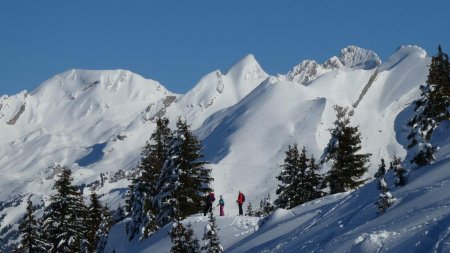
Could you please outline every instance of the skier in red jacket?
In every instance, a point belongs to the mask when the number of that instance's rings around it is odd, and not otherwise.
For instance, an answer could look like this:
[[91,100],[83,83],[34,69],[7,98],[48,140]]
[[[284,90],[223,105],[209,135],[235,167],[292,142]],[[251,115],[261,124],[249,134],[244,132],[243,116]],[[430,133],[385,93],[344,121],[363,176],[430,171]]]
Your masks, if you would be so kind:
[[238,203],[239,209],[239,215],[243,215],[243,211],[242,206],[245,201],[245,197],[243,193],[240,191],[239,190],[238,199],[236,201],[237,205]]

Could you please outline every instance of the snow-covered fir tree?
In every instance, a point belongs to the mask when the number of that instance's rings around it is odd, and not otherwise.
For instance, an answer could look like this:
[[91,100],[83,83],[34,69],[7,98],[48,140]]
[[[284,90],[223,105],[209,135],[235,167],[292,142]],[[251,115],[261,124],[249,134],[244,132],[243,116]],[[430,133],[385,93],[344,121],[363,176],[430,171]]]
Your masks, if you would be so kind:
[[173,253],[200,253],[200,247],[198,239],[195,236],[190,223],[185,227],[181,222],[180,218],[177,218],[173,225],[171,230],[169,233],[172,242],[172,246],[170,252]]
[[394,199],[391,193],[389,192],[387,184],[384,179],[384,174],[378,178],[378,189],[380,190],[380,194],[378,199],[376,203],[375,203],[378,209],[378,214],[383,214],[386,210],[387,208],[391,206],[394,201]]
[[131,221],[128,225],[128,234],[131,241],[137,234],[142,233],[142,238],[146,238],[160,228],[157,221],[156,221],[158,210],[154,203],[154,198],[159,191],[158,186],[158,182],[160,178],[162,168],[167,158],[172,136],[171,130],[168,126],[169,122],[168,118],[158,118],[156,122],[156,129],[152,134],[150,139],[146,144],[142,151],[142,157],[137,167],[138,173],[136,178],[134,178],[127,194],[127,208]]
[[106,205],[102,208],[101,213],[101,221],[98,229],[96,235],[98,239],[97,244],[97,252],[104,252],[104,249],[106,245],[109,234],[109,232],[111,228],[114,223],[111,213],[107,205]]
[[81,252],[81,245],[84,244],[85,237],[84,233],[86,230],[84,219],[86,215],[86,209],[81,195],[76,186],[72,185],[73,178],[72,178],[70,169],[64,167],[53,187],[56,192],[55,194],[51,196],[49,205],[45,210],[42,221],[42,232],[44,240],[50,243],[52,247],[50,251],[56,253],[77,252]]
[[429,143],[433,132],[443,120],[450,120],[450,114],[449,110],[450,104],[450,67],[448,55],[443,52],[439,45],[437,55],[432,57],[426,84],[421,86],[421,97],[415,101],[415,114],[408,124],[411,128],[411,133],[407,136],[410,141],[408,148],[413,149],[415,154],[411,162],[420,167],[430,164],[436,159],[434,155],[436,148]]
[[209,186],[210,182],[213,180],[210,175],[210,169],[205,167],[206,162],[202,160],[203,156],[201,143],[191,131],[189,126],[186,121],[178,119],[177,126],[169,153],[169,159],[165,162],[159,184],[161,190],[157,198],[158,206],[160,207],[159,220],[163,224],[173,220],[175,213],[179,213],[180,217],[184,218],[195,213],[201,212],[204,205],[204,194],[212,190]]
[[216,223],[216,220],[212,212],[211,212],[209,216],[209,222],[205,227],[204,235],[202,239],[204,242],[203,246],[201,248],[202,251],[208,253],[220,253],[224,251],[223,247],[220,244],[220,242],[218,234],[218,230],[219,230]]
[[395,179],[394,183],[396,187],[400,187],[405,185],[407,180],[407,173],[405,169],[402,165],[401,161],[399,157],[394,156],[394,160],[390,163],[390,171],[391,169],[394,173]]
[[99,228],[102,221],[102,206],[99,201],[98,196],[95,192],[92,192],[90,196],[90,204],[87,208],[87,213],[85,221],[86,223],[86,252],[91,253],[96,252],[97,245],[99,240],[99,237],[97,233]]
[[325,194],[322,190],[323,176],[317,172],[321,169],[321,168],[319,163],[316,163],[316,161],[313,155],[309,158],[309,164],[308,169],[306,172],[306,193],[308,201],[310,201],[321,197],[325,195]]
[[277,207],[289,209],[294,207],[301,203],[302,199],[299,199],[299,188],[301,188],[304,178],[308,160],[306,157],[306,150],[301,156],[296,144],[292,145],[288,145],[288,150],[284,153],[286,154],[283,165],[281,165],[282,169],[280,173],[277,177],[278,181],[280,182],[276,191],[276,193],[278,196],[275,202]]
[[371,154],[362,154],[358,152],[361,150],[361,136],[358,131],[358,127],[354,127],[350,125],[350,117],[354,112],[348,110],[350,109],[335,105],[334,108],[337,118],[334,124],[334,128],[330,130],[331,134],[331,138],[325,150],[321,160],[323,162],[331,162],[331,168],[326,177],[330,190],[331,194],[342,192],[356,188],[366,181],[360,179],[368,169],[368,162]]
[[85,221],[86,223],[86,252],[101,252],[105,245],[108,237],[109,231],[113,223],[112,217],[107,206],[102,206],[96,193],[92,191],[90,198],[91,202],[87,209],[87,213]]
[[35,218],[34,213],[35,209],[31,200],[31,195],[27,201],[26,213],[19,227],[20,232],[22,237],[22,239],[18,248],[18,252],[29,253],[43,253],[47,252],[49,244],[42,240],[39,231],[39,224],[37,219]]
[[262,217],[266,217],[270,215],[276,208],[274,204],[272,203],[270,193],[268,193],[268,195],[264,198],[260,200],[260,204],[258,209],[255,211],[254,212],[254,216]]
[[289,209],[311,200],[322,196],[319,186],[322,178],[315,172],[320,168],[315,162],[314,156],[312,160],[306,156],[306,149],[304,146],[300,154],[296,144],[293,145],[288,147],[282,168],[280,175],[276,177],[280,183],[275,194],[279,195],[275,201],[277,207]]

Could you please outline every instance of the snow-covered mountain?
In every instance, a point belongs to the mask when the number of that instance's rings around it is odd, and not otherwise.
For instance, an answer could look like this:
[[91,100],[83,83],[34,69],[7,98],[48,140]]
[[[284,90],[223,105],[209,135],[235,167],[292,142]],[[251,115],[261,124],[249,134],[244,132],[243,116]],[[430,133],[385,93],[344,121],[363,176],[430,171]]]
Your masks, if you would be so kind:
[[[405,134],[408,130],[404,124],[411,113],[411,102],[419,96],[419,86],[425,82],[428,71],[429,58],[424,50],[415,46],[400,47],[384,64],[374,52],[353,46],[349,46],[322,64],[309,60],[303,61],[286,74],[270,76],[263,70],[253,55],[246,56],[227,71],[216,70],[204,76],[193,89],[184,95],[174,94],[157,82],[124,70],[104,71],[71,70],[55,76],[30,93],[25,92],[9,97],[3,95],[0,99],[0,238],[13,242],[15,225],[25,210],[26,197],[31,193],[36,204],[45,204],[52,192],[51,188],[58,171],[53,171],[53,164],[67,165],[73,169],[76,184],[84,185],[84,195],[93,190],[102,195],[102,200],[113,208],[123,203],[123,195],[128,184],[126,176],[139,160],[140,150],[154,129],[156,117],[167,116],[173,124],[179,116],[186,118],[201,139],[215,179],[212,186],[218,194],[224,195],[225,203],[233,203],[238,190],[245,192],[248,200],[255,203],[268,193],[274,194],[277,184],[276,180],[287,146],[295,142],[306,147],[316,158],[320,156],[330,137],[328,130],[335,118],[332,107],[337,104],[354,108],[353,123],[360,126],[364,152],[372,153],[370,170],[365,177],[370,178],[377,168],[380,158],[391,159],[394,155],[406,157]],[[226,247],[234,247],[235,252],[254,247],[259,241],[277,253],[275,242],[293,246],[287,234],[284,241],[265,241],[253,236],[271,228],[266,225],[248,239],[250,244],[232,238]],[[288,222],[289,215],[303,219],[301,214],[309,213],[304,219],[314,223],[314,215],[299,207],[290,213],[277,212],[271,220],[273,229],[283,222]],[[323,211],[319,205],[330,207],[359,191],[347,195],[329,196],[313,209]],[[342,236],[340,232],[327,235],[329,240]],[[247,221],[254,225],[244,225],[256,229],[255,221]],[[370,183],[359,190],[371,188]],[[237,220],[238,224],[247,223],[243,220]],[[264,250],[258,246],[256,252]]]

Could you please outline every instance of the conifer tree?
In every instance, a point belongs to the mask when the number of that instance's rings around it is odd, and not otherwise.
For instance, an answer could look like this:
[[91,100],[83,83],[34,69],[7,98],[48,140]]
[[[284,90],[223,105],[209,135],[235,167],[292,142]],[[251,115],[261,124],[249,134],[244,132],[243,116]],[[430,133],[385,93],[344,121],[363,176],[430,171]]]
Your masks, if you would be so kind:
[[188,224],[187,228],[183,226],[179,217],[177,216],[176,220],[173,224],[173,226],[169,234],[173,245],[172,246],[170,252],[173,253],[200,253],[200,248],[198,240],[195,236],[192,229],[191,224]]
[[30,253],[38,253],[43,252],[41,253],[47,252],[47,243],[42,240],[39,233],[39,225],[34,215],[34,208],[31,199],[31,195],[27,201],[27,206],[26,213],[19,227],[20,232],[22,236],[21,242],[19,246],[19,252]]
[[213,180],[210,176],[210,169],[203,166],[207,163],[202,160],[203,156],[201,143],[191,131],[189,126],[186,121],[177,120],[177,126],[169,153],[169,157],[164,165],[159,185],[161,189],[157,199],[160,207],[159,220],[164,224],[174,219],[175,214],[177,211],[182,219],[192,214],[197,213],[202,211],[203,201],[203,197],[206,192],[210,192],[209,183]]
[[86,211],[82,197],[77,187],[72,185],[72,178],[70,169],[64,167],[53,187],[56,192],[50,199],[50,204],[46,209],[43,216],[42,227],[43,238],[50,243],[52,247],[50,251],[55,253],[78,252],[81,250],[81,245],[85,239],[84,232],[86,229],[84,222]]
[[309,161],[308,169],[306,172],[306,193],[308,201],[310,201],[321,197],[325,195],[321,188],[323,179],[323,176],[317,172],[321,169],[319,164],[316,161],[313,155],[310,156]]
[[394,199],[391,193],[389,192],[387,184],[384,179],[384,175],[383,175],[379,177],[378,188],[380,190],[380,194],[378,199],[376,203],[375,203],[378,208],[378,212],[379,214],[383,214],[387,208],[391,206],[394,200]]
[[103,252],[106,245],[109,234],[110,229],[114,223],[112,216],[108,207],[106,205],[102,208],[101,213],[101,221],[98,229],[96,235],[98,239],[97,246],[97,252]]
[[300,178],[306,170],[308,161],[305,154],[301,157],[296,144],[292,145],[289,145],[286,154],[283,166],[281,164],[282,170],[277,178],[280,183],[278,186],[276,193],[278,196],[275,202],[277,207],[289,209],[299,204],[302,200],[298,200],[298,187],[301,183],[302,178]]
[[155,206],[154,199],[158,192],[158,183],[164,163],[167,158],[172,135],[171,131],[168,126],[169,122],[168,118],[158,118],[155,131],[152,134],[150,140],[146,144],[142,151],[142,158],[138,166],[138,176],[134,178],[129,188],[129,193],[127,197],[127,208],[132,220],[128,227],[129,240],[133,239],[136,234],[142,233],[142,238],[146,238],[160,228],[156,220],[157,207]]
[[381,163],[380,164],[377,172],[376,172],[374,176],[375,178],[379,178],[385,175],[386,171],[386,167],[384,159],[381,159]]
[[204,241],[204,245],[201,248],[204,252],[209,253],[220,253],[224,251],[223,247],[220,244],[218,233],[217,233],[219,229],[217,227],[216,220],[212,212],[211,211],[209,218],[209,223],[206,225],[204,235],[202,239]]
[[329,185],[331,194],[342,192],[352,189],[354,189],[365,182],[365,180],[360,180],[361,178],[368,169],[368,162],[371,154],[362,154],[358,153],[361,149],[361,136],[358,131],[358,127],[354,127],[350,125],[350,116],[354,113],[347,108],[336,105],[334,108],[336,113],[337,118],[334,124],[334,128],[330,130],[331,134],[331,138],[322,157],[322,162],[331,162],[331,168],[326,176],[326,180]]
[[448,55],[443,52],[439,45],[437,55],[432,57],[426,84],[421,86],[421,97],[415,101],[415,114],[408,124],[412,129],[408,137],[410,141],[408,148],[415,148],[415,157],[410,161],[420,167],[430,164],[435,160],[434,154],[436,150],[429,142],[433,132],[443,120],[450,120],[450,114],[449,110],[450,104],[450,67]]
[[102,221],[102,207],[99,201],[97,194],[93,191],[90,196],[90,200],[91,202],[87,209],[86,224],[86,250],[88,253],[92,253],[96,252],[96,250],[99,239],[97,232],[99,228]]
[[391,162],[390,166],[390,170],[393,170],[395,174],[395,181],[394,183],[396,187],[400,187],[405,185],[406,183],[406,175],[407,173],[404,167],[402,166],[400,158],[394,156],[394,160]]

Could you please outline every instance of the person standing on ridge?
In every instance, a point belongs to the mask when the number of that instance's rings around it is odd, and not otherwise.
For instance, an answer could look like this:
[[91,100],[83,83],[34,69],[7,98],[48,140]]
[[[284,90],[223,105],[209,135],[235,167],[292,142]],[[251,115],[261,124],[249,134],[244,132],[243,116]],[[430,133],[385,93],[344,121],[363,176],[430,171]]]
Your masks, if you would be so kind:
[[220,216],[224,216],[224,201],[222,195],[220,195],[219,204],[216,206],[220,206]]
[[239,190],[238,199],[236,201],[237,205],[238,203],[239,209],[239,215],[243,215],[243,211],[242,206],[245,201],[245,197],[243,193],[240,191]]
[[212,204],[215,200],[214,192],[211,192],[211,193],[207,195],[205,201],[206,203],[205,208],[203,214],[204,212],[204,216],[206,216],[207,212],[212,212]]

